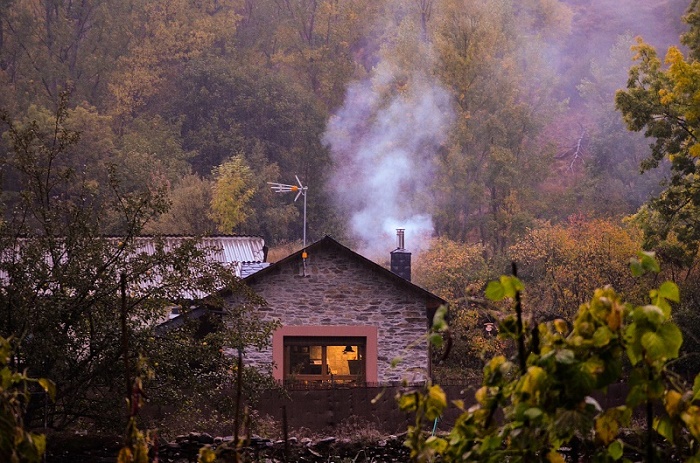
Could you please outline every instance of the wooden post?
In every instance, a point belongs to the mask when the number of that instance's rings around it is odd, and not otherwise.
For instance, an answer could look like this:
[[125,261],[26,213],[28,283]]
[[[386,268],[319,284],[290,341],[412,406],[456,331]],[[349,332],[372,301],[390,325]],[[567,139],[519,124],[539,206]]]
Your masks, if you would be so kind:
[[241,403],[242,393],[242,380],[243,359],[242,350],[240,347],[238,350],[237,383],[236,386],[236,403],[235,407],[234,428],[234,442],[237,449],[239,445],[239,423]]
[[126,275],[123,271],[120,275],[121,301],[121,337],[122,351],[124,366],[125,384],[126,388],[125,391],[127,399],[131,399],[131,390],[130,371],[128,350],[129,350],[128,342],[127,319],[126,279]]

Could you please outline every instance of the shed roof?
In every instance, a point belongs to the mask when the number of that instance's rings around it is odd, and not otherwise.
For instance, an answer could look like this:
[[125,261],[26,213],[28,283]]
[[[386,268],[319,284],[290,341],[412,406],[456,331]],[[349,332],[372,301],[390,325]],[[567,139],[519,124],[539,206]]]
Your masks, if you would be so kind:
[[[223,264],[242,263],[261,263],[266,261],[266,251],[263,237],[253,236],[225,235],[214,235],[200,238],[200,246],[208,250],[207,257],[210,261]],[[135,243],[141,252],[152,253],[155,251],[155,243],[153,237],[145,236],[135,238]],[[178,236],[171,235],[162,237],[166,248],[174,248],[180,245],[183,241],[193,238],[188,236]]]
[[[265,261],[267,251],[263,237],[256,236],[219,235],[201,237],[197,246],[205,251],[206,257],[210,262],[214,262],[224,265],[229,268],[239,277],[245,277],[268,265]],[[140,236],[134,238],[135,253],[144,253],[151,255],[155,253],[157,240],[155,236]],[[161,238],[166,251],[174,250],[186,240],[190,240],[194,237],[179,235],[166,235]],[[4,249],[4,253],[0,255],[0,260],[12,260],[16,254],[21,254],[22,247],[29,241],[25,238],[20,238],[17,242],[14,249],[10,248]],[[7,272],[0,268],[0,284],[7,282],[8,278]],[[122,238],[121,237],[102,237],[116,245]],[[51,262],[52,256],[48,254],[44,257],[47,263]]]

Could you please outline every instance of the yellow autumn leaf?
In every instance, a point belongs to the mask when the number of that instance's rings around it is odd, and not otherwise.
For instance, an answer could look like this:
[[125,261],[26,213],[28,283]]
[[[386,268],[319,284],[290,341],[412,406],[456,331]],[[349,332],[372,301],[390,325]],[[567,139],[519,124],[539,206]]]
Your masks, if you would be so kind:
[[681,419],[686,425],[691,434],[697,439],[700,439],[700,407],[694,405],[689,407],[684,411],[680,415]]
[[565,463],[565,459],[564,458],[559,452],[552,450],[547,454],[547,458],[548,462],[553,463]]
[[566,321],[562,319],[556,319],[554,322],[554,326],[557,332],[561,333],[562,334],[566,334],[568,331],[568,326]]
[[540,367],[532,366],[528,368],[527,372],[522,379],[520,388],[521,392],[528,395],[531,399],[531,401],[537,401],[539,397],[539,389],[544,382],[547,376],[546,371]]
[[682,396],[679,392],[671,390],[666,392],[664,399],[664,405],[666,410],[668,414],[672,417],[678,414],[679,410],[679,406],[681,402]]
[[436,385],[432,385],[429,390],[429,395],[428,393],[429,400],[439,406],[443,407],[447,407],[447,398],[445,393],[440,386]]
[[477,390],[475,394],[475,398],[478,403],[482,405],[486,405],[486,400],[488,396],[487,392],[489,390],[488,389],[485,385]]
[[133,455],[131,451],[128,447],[125,447],[121,448],[118,454],[117,461],[119,463],[131,463],[133,460]]
[[619,431],[619,422],[611,413],[605,413],[596,418],[595,423],[595,429],[596,437],[606,446],[610,444],[614,440],[615,440]]
[[214,463],[216,460],[216,455],[212,448],[208,446],[204,446],[199,451],[197,463]]

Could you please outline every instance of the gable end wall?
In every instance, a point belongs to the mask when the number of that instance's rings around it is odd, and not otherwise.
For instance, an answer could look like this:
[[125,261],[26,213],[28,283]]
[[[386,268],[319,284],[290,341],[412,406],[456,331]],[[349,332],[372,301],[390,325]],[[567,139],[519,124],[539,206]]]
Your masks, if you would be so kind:
[[[317,250],[307,259],[305,272],[301,260],[287,263],[248,284],[267,301],[268,306],[259,308],[259,314],[266,320],[280,320],[283,326],[369,326],[378,328],[377,366],[379,382],[398,381],[404,379],[412,382],[428,379],[428,350],[425,334],[428,326],[425,297],[419,293],[399,284],[346,252],[326,248]],[[272,357],[272,348],[263,352],[251,352],[247,354],[248,362],[268,363]],[[392,368],[391,361],[400,356],[402,360],[398,367]]]

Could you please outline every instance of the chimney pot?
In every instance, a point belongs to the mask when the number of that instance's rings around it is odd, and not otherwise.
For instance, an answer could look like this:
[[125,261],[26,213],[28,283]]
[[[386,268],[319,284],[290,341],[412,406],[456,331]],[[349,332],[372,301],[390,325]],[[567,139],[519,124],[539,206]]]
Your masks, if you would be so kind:
[[397,229],[397,249],[402,250],[404,249],[405,243],[405,237],[404,235],[405,229]]

